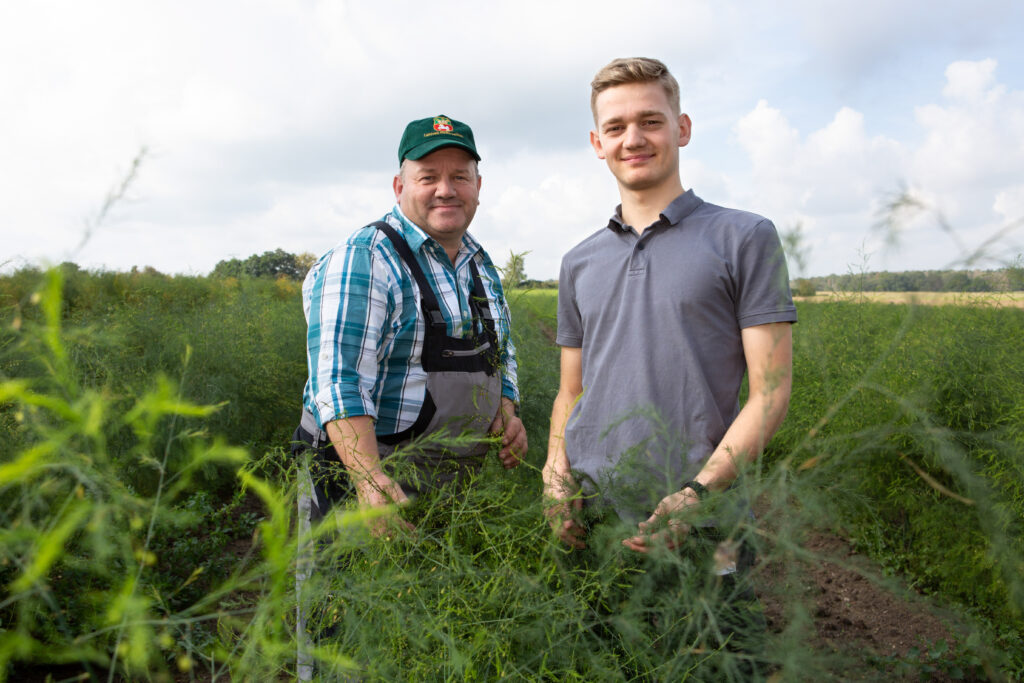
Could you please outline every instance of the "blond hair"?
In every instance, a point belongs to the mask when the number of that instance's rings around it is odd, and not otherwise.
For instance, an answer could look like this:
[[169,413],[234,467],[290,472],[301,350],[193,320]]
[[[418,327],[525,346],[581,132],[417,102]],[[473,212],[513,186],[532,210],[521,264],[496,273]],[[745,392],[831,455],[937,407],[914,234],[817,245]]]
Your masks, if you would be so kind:
[[658,82],[664,89],[673,112],[677,115],[681,114],[679,85],[663,62],[650,58],[635,57],[633,58],[618,58],[606,65],[597,73],[592,81],[591,109],[596,123],[597,119],[596,100],[600,93],[610,88],[624,84]]

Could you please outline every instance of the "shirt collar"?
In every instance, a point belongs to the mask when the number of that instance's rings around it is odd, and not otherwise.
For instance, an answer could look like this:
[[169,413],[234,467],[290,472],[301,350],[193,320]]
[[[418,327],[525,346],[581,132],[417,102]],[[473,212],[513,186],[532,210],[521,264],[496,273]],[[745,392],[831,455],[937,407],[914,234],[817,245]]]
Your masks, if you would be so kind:
[[[397,203],[393,208],[391,214],[398,222],[400,231],[413,252],[419,251],[425,243],[429,243],[439,250],[443,248],[421,228],[406,217]],[[462,259],[463,255],[473,256],[483,248],[467,231],[462,238],[458,259]]]
[[[645,227],[653,227],[660,224],[666,227],[672,227],[678,225],[698,207],[704,202],[691,189],[676,197],[660,214],[657,223]],[[616,208],[613,215],[609,221],[607,227],[614,232],[624,232],[628,229],[623,222],[620,203]]]

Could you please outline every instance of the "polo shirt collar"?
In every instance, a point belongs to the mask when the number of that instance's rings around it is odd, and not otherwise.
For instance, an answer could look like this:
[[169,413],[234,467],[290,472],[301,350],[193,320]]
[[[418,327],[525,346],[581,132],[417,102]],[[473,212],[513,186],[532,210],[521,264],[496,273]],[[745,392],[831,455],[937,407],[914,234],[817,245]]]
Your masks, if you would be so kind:
[[[691,189],[676,197],[660,214],[660,222],[667,227],[678,225],[698,207],[704,202]],[[616,208],[607,226],[611,230],[615,232],[623,232],[627,230],[622,218],[620,203]]]
[[[430,242],[438,251],[442,247],[421,228],[406,217],[397,203],[393,208],[391,214],[399,223],[399,230],[413,252],[419,251],[424,244]],[[483,248],[467,231],[463,236],[460,249],[460,258],[464,251],[471,257]]]

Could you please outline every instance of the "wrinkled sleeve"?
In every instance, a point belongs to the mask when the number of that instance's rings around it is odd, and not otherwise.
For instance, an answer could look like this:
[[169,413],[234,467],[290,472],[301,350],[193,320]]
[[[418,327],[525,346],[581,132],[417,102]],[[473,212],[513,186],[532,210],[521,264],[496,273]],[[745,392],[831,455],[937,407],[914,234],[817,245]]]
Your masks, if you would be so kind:
[[499,287],[498,293],[500,306],[499,317],[502,330],[502,343],[501,362],[503,370],[502,375],[502,396],[517,403],[521,400],[518,388],[518,367],[515,347],[511,334],[511,317],[508,305]]
[[337,249],[326,257],[313,277],[308,300],[307,355],[309,365],[314,414],[321,426],[336,419],[360,416],[378,417],[375,400],[378,378],[378,352],[394,298],[390,291],[385,267],[376,260],[367,246],[349,244]]
[[764,219],[756,224],[746,239],[740,243],[738,253],[734,257],[737,264],[737,293],[736,316],[740,328],[777,322],[796,322],[797,315],[790,291],[788,272],[784,251],[774,225],[771,221]]
[[583,330],[582,319],[576,303],[575,284],[571,267],[567,256],[562,261],[559,278],[557,309],[557,327],[556,342],[559,346],[571,348],[581,348],[583,344]]

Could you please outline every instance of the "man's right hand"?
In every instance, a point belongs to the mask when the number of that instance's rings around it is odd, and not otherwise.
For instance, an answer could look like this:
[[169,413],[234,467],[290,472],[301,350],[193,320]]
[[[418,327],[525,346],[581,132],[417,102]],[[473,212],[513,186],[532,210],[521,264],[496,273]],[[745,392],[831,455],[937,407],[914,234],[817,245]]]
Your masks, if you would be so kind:
[[546,483],[544,494],[546,503],[545,508],[545,515],[548,519],[554,533],[562,542],[576,549],[582,549],[586,547],[584,540],[587,531],[581,522],[582,500],[579,496],[574,482],[569,477],[568,481]]
[[[384,507],[394,504],[400,506],[407,504],[409,500],[399,484],[379,470],[371,475],[358,481],[355,485],[356,495],[361,507]],[[415,532],[415,526],[400,517],[397,512],[393,512],[383,515],[372,520],[369,526],[372,535],[376,537],[386,537],[395,531],[406,532],[410,533]]]
[[[385,474],[381,467],[373,420],[365,415],[331,421],[324,426],[329,438],[353,482],[360,507],[377,507],[406,504],[409,500],[398,483]],[[393,512],[376,518],[370,522],[371,533],[378,537],[387,536],[391,530],[412,532],[416,528]]]

